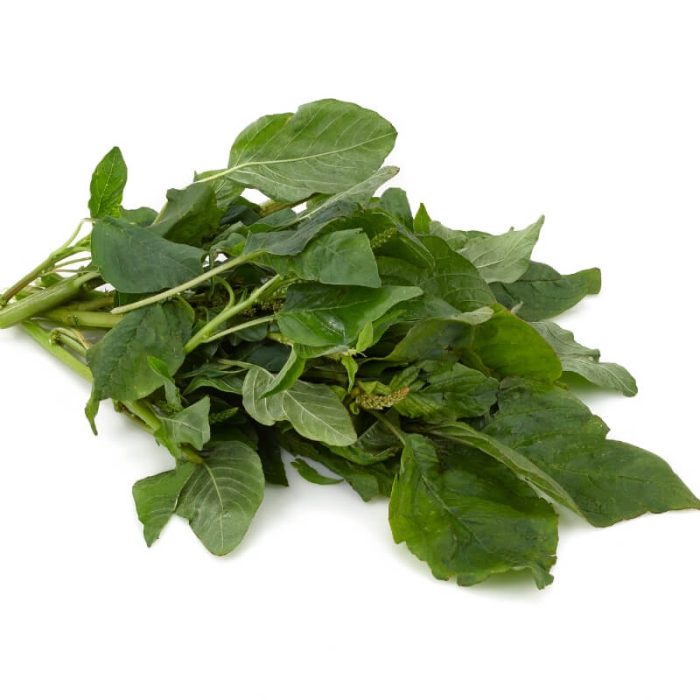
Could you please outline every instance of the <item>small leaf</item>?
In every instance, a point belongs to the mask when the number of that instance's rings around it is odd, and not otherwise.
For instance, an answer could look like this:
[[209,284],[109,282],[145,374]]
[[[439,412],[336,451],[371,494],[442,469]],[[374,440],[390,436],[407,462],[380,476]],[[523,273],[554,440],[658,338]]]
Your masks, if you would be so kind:
[[165,445],[176,457],[180,456],[179,446],[190,445],[200,451],[211,438],[209,421],[210,401],[209,396],[205,396],[197,402],[170,417],[166,416],[161,417],[161,428],[154,436]]
[[180,462],[176,470],[167,471],[138,481],[133,485],[132,491],[138,517],[144,527],[143,532],[146,542],[149,547],[157,540],[165,526],[176,509],[180,493],[195,470],[195,465],[188,462]]
[[303,478],[311,483],[318,485],[330,485],[343,482],[343,479],[338,479],[325,476],[320,473],[304,460],[300,458],[296,458],[291,463],[292,465]]
[[119,217],[124,187],[127,181],[127,167],[119,148],[114,146],[104,157],[96,167],[93,173],[90,185],[90,197],[88,205],[91,217],[95,219],[107,216]]

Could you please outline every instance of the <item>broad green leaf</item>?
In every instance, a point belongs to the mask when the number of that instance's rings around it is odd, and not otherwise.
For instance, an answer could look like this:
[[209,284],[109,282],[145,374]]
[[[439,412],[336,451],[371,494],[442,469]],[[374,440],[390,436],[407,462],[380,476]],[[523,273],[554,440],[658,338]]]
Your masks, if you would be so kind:
[[398,362],[408,362],[422,360],[457,360],[462,352],[471,346],[474,332],[473,326],[485,323],[493,316],[493,311],[489,306],[475,311],[460,313],[445,317],[428,318],[414,323],[404,338],[398,342],[392,351],[385,359]]
[[315,239],[299,254],[293,257],[270,257],[264,262],[280,274],[292,274],[301,279],[332,285],[352,285],[379,288],[381,284],[377,268],[377,264],[367,235],[359,229],[326,232]]
[[176,469],[161,473],[138,481],[133,485],[132,492],[136,507],[138,517],[144,527],[143,532],[145,541],[149,547],[157,540],[165,526],[176,509],[181,492],[195,470],[195,465],[188,462],[180,462]]
[[475,266],[459,254],[451,250],[445,242],[434,236],[422,236],[421,241],[433,256],[435,265],[434,269],[426,272],[422,284],[423,289],[426,294],[437,296],[461,311],[471,311],[494,303],[495,299],[488,286],[481,277]]
[[123,193],[127,180],[127,167],[119,147],[113,147],[98,164],[93,173],[90,185],[90,198],[88,204],[91,217],[95,219],[107,216],[119,216],[121,212],[121,205]]
[[172,189],[167,190],[167,202],[163,210],[158,216],[157,221],[150,229],[167,239],[174,242],[198,246],[202,244],[203,238],[215,231],[219,224],[223,213],[218,207],[215,193],[210,183],[195,183],[182,190]]
[[428,564],[436,578],[445,580],[455,576],[459,585],[473,585],[495,574],[525,570],[532,575],[538,587],[542,588],[553,581],[549,571],[556,559],[557,533],[557,517],[550,505],[496,462],[474,450],[448,449],[438,457],[434,444],[424,436],[408,435],[402,457],[401,469],[393,487],[389,509],[389,520],[396,543],[405,542],[412,553]]
[[419,296],[422,292],[418,287],[387,286],[375,289],[364,287],[332,287],[314,283],[295,284],[289,289],[284,306],[276,316],[281,332],[289,339],[299,344],[313,346],[327,346],[334,345],[351,347],[366,324],[379,318],[390,309],[402,301]]
[[203,367],[202,372],[193,376],[184,391],[184,395],[189,395],[201,388],[212,388],[225,393],[242,394],[244,377],[247,370],[240,368],[228,371],[207,367]]
[[172,376],[185,359],[184,345],[191,335],[192,321],[191,311],[184,305],[178,302],[168,302],[161,305],[153,305],[127,313],[121,322],[107,333],[100,341],[90,348],[87,354],[87,361],[93,375],[94,381],[92,396],[97,401],[108,397],[118,401],[128,401],[145,397],[164,384],[163,376],[153,370],[147,359],[152,356],[162,361]]
[[307,205],[307,209],[299,215],[298,220],[304,220],[313,215],[319,215],[340,205],[366,205],[372,196],[380,186],[398,174],[399,168],[392,166],[384,166],[372,174],[366,179],[345,190],[326,198],[314,206]]
[[486,433],[475,429],[466,423],[458,422],[447,422],[429,428],[431,435],[447,439],[460,445],[476,449],[498,461],[510,470],[516,477],[574,511],[582,515],[575,499],[566,489],[544,469],[524,455]]
[[556,270],[542,263],[531,262],[525,273],[517,281],[507,284],[495,283],[490,286],[500,304],[515,309],[520,317],[528,321],[537,321],[553,317],[574,306],[588,294],[599,294],[601,283],[600,271],[598,268],[586,269],[570,275],[560,275]]
[[618,364],[599,361],[600,352],[595,349],[588,348],[576,342],[572,333],[562,328],[551,321],[531,322],[532,327],[541,335],[556,352],[561,361],[564,372],[571,372],[598,386],[622,392],[625,396],[634,396],[637,392],[636,381],[626,369]]
[[195,182],[207,179],[215,194],[217,206],[224,211],[234,204],[244,190],[244,186],[232,180],[225,177],[218,177],[225,172],[225,169],[220,169],[196,173],[194,178]]
[[700,502],[661,458],[640,448],[621,442],[606,439],[608,427],[572,394],[562,389],[523,381],[508,380],[499,392],[499,410],[494,419],[484,430],[488,437],[499,441],[535,464],[566,490],[586,518],[595,526],[605,526],[646,513],[700,507]]
[[260,367],[254,367],[249,370],[243,386],[243,404],[246,411],[253,419],[264,425],[270,425],[283,420],[288,420],[299,434],[310,439],[333,445],[351,445],[357,438],[350,416],[342,403],[333,391],[326,385],[315,384],[299,381],[284,391],[266,397],[275,379],[273,375]]
[[224,555],[232,551],[240,542],[247,531],[254,515],[262,501],[265,481],[260,459],[254,450],[242,442],[230,441],[215,444],[204,456],[205,462],[197,467],[180,495],[176,512],[188,520],[195,534],[209,551],[217,555]]
[[126,209],[122,207],[119,214],[115,216],[124,220],[142,227],[150,226],[155,220],[158,214],[154,209],[147,207],[142,207],[132,210]]
[[506,283],[516,281],[525,273],[528,268],[532,251],[538,239],[541,228],[544,222],[544,217],[540,217],[534,224],[520,231],[511,230],[501,235],[485,237],[475,237],[467,241],[465,245],[457,249],[460,253],[472,262],[486,282],[501,282]]
[[485,366],[501,377],[518,376],[554,381],[560,377],[562,370],[561,362],[552,348],[531,326],[514,315],[506,309],[497,305],[492,318],[482,324],[475,326],[471,348]]
[[362,466],[369,466],[383,462],[397,454],[401,449],[401,443],[393,432],[381,421],[376,421],[363,432],[353,444],[346,446],[334,446],[328,447],[333,453],[349,461]]
[[335,393],[326,385],[298,381],[291,388],[281,394],[284,414],[298,433],[304,437],[330,445],[349,445],[356,441],[357,437],[349,413]]
[[498,381],[464,365],[457,363],[448,369],[432,373],[427,376],[427,384],[418,390],[411,390],[403,400],[395,404],[394,408],[400,414],[410,418],[420,418],[431,421],[442,420],[454,420],[459,418],[483,416],[496,401],[496,393],[498,386]]
[[103,278],[120,292],[142,293],[153,292],[179,285],[198,275],[201,271],[202,251],[194,247],[166,240],[156,233],[125,221],[107,217],[96,222],[91,235],[92,257]]
[[335,207],[325,209],[307,220],[303,221],[296,229],[286,230],[267,230],[251,233],[247,238],[244,250],[245,255],[251,255],[255,253],[266,253],[277,256],[285,256],[296,255],[302,252],[311,241],[318,236],[335,220],[349,215],[354,209],[353,205],[340,202]]
[[190,445],[200,451],[211,438],[209,419],[210,403],[210,396],[205,396],[197,402],[173,415],[161,417],[161,428],[154,436],[167,447],[175,456],[179,456],[179,447],[183,445]]
[[340,483],[344,480],[325,476],[320,473],[307,462],[300,458],[296,458],[291,463],[292,465],[303,478],[311,483],[318,485],[330,485]]
[[377,170],[393,147],[397,133],[392,125],[375,112],[350,103],[327,99],[302,105],[294,115],[280,114],[263,117],[246,128],[238,137],[232,146],[225,177],[248,186],[257,188],[272,199],[290,202],[305,199],[315,193],[331,194],[341,192],[364,180]]

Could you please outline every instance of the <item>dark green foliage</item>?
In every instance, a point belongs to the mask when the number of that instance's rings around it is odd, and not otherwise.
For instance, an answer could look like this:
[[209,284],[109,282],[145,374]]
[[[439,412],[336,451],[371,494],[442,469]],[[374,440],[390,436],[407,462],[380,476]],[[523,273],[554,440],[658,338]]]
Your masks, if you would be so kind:
[[[242,131],[231,148],[227,167],[200,172],[187,187],[169,190],[161,210],[121,206],[128,171],[118,148],[112,149],[95,168],[90,188],[91,233],[56,250],[31,285],[24,279],[1,296],[0,328],[19,323],[49,351],[93,383],[86,413],[93,425],[100,401],[110,398],[173,455],[175,468],[137,481],[132,492],[149,547],[174,514],[184,518],[207,549],[218,556],[232,551],[244,536],[263,497],[265,485],[288,486],[286,463],[311,484],[348,484],[364,500],[389,498],[389,521],[394,538],[427,564],[435,576],[469,586],[497,574],[525,570],[540,589],[551,582],[558,538],[558,508],[566,508],[599,527],[646,513],[700,507],[700,503],[663,459],[632,445],[607,439],[608,428],[571,391],[582,381],[631,396],[638,390],[634,378],[620,365],[600,361],[600,351],[579,344],[571,333],[549,319],[601,289],[597,268],[566,275],[530,259],[544,220],[499,235],[450,228],[431,218],[424,204],[412,211],[407,194],[396,186],[376,193],[399,169],[381,164],[396,140],[392,125],[373,111],[335,100],[321,100],[289,113],[264,116]],[[91,262],[74,273],[57,273],[53,267],[91,251]],[[258,205],[241,194],[250,187],[273,199]]]

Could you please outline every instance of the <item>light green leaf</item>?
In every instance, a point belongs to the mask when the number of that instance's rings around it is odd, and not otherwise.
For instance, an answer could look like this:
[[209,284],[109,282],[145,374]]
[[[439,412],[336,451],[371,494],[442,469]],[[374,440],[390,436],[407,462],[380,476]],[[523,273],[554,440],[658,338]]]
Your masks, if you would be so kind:
[[397,133],[392,125],[375,112],[350,103],[327,99],[302,105],[294,115],[281,114],[262,117],[244,130],[233,144],[225,177],[248,186],[257,188],[272,199],[290,202],[305,199],[315,193],[331,194],[344,191],[369,177],[381,164],[393,147]]
[[205,456],[205,462],[198,466],[180,494],[176,512],[188,520],[195,534],[209,551],[217,555],[224,555],[232,551],[240,542],[246,533],[263,497],[265,479],[260,459],[254,450],[242,442],[229,441],[216,444]]
[[265,393],[262,398],[266,398],[282,391],[289,389],[299,378],[302,374],[305,368],[306,362],[305,358],[298,356],[293,346],[285,364],[275,376],[274,380]]
[[538,497],[524,484],[514,477],[497,462],[473,450],[447,449],[438,456],[434,444],[424,436],[408,435],[402,457],[401,469],[393,487],[389,509],[389,520],[396,543],[405,542],[412,553],[428,564],[436,578],[445,580],[455,576],[459,585],[473,585],[495,574],[525,570],[532,575],[538,587],[542,588],[553,581],[549,571],[554,563],[557,543],[557,516],[548,503]]
[[104,157],[96,167],[93,173],[90,185],[90,198],[88,204],[91,217],[95,219],[107,216],[113,216],[118,217],[120,214],[123,191],[127,181],[127,167],[119,148],[114,146]]
[[576,342],[572,333],[562,328],[552,321],[532,322],[532,326],[541,335],[556,352],[561,361],[563,370],[577,375],[600,387],[619,391],[628,396],[633,396],[638,392],[635,378],[623,367],[614,363],[599,362],[600,352],[595,349],[588,348]]
[[534,224],[520,231],[512,230],[499,236],[475,237],[468,241],[457,251],[472,262],[486,282],[513,282],[520,278],[528,268],[532,251],[538,239],[541,228],[544,222],[544,217],[540,217]]
[[147,359],[148,363],[152,370],[162,378],[164,391],[168,406],[178,411],[182,409],[182,405],[179,390],[165,362],[156,357],[150,356]]
[[211,437],[209,420],[210,402],[209,396],[205,396],[197,402],[169,417],[165,416],[161,417],[161,428],[154,436],[165,445],[175,456],[179,456],[179,447],[183,445],[190,445],[200,451]]

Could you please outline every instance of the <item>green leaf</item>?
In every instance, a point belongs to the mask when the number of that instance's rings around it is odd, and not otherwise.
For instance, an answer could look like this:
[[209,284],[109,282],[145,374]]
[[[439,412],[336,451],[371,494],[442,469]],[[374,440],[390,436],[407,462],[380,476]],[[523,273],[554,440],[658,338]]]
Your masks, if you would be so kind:
[[532,322],[532,326],[541,335],[556,352],[561,361],[564,372],[571,372],[600,387],[622,392],[625,396],[634,396],[638,391],[635,379],[624,367],[614,363],[599,362],[600,352],[595,349],[588,348],[576,342],[572,333],[562,328],[552,321]]
[[419,234],[430,234],[430,227],[431,219],[424,204],[421,203],[414,218],[412,227],[415,232]]
[[434,236],[422,236],[421,241],[433,256],[435,265],[434,269],[426,272],[421,284],[425,293],[442,299],[461,311],[471,311],[493,304],[495,299],[488,286],[484,281],[473,264],[457,253],[451,250],[445,242]]
[[127,313],[121,322],[107,333],[102,339],[88,350],[87,361],[93,375],[94,381],[92,396],[97,401],[108,397],[118,401],[128,401],[145,397],[164,384],[163,376],[153,370],[147,359],[152,356],[162,361],[170,374],[174,374],[185,359],[184,345],[191,335],[192,323],[191,311],[180,302],[170,302],[160,305],[153,305]]
[[498,386],[498,381],[462,364],[456,363],[452,367],[428,375],[426,385],[417,390],[411,390],[405,399],[395,404],[394,408],[400,414],[410,418],[421,418],[432,421],[439,420],[454,420],[459,418],[483,416],[496,401],[496,393]]
[[333,445],[351,445],[357,438],[350,416],[342,403],[329,386],[298,381],[288,389],[270,396],[266,396],[275,379],[273,375],[260,367],[254,367],[249,370],[243,386],[243,404],[246,411],[253,419],[264,425],[270,425],[283,420],[288,420],[299,434],[310,439]]
[[538,466],[565,489],[589,522],[596,526],[605,526],[646,513],[700,507],[700,502],[661,458],[640,448],[621,442],[606,439],[608,427],[572,394],[562,389],[519,380],[505,382],[499,395],[499,410],[494,419],[485,429],[485,433],[516,451]]
[[201,259],[204,253],[200,249],[166,240],[156,233],[125,221],[106,217],[96,223],[91,234],[92,257],[103,278],[120,292],[142,293],[153,292],[180,285],[201,273]]
[[328,447],[333,453],[355,464],[367,467],[386,461],[398,453],[401,449],[401,443],[393,432],[381,421],[376,421],[360,435],[355,443],[347,446],[334,446]]
[[293,346],[285,364],[277,374],[262,398],[266,398],[275,394],[291,388],[300,377],[305,369],[306,361],[303,357],[299,357]]
[[229,441],[216,444],[205,456],[205,462],[198,466],[181,493],[176,512],[188,520],[193,531],[208,550],[217,555],[226,555],[238,545],[246,533],[263,497],[265,479],[260,459],[255,451],[242,442]]
[[147,359],[148,363],[152,370],[162,378],[164,391],[168,406],[176,410],[182,410],[182,404],[179,390],[172,375],[169,370],[165,362],[156,357],[150,356]]
[[470,347],[473,337],[473,326],[487,322],[493,315],[493,310],[487,307],[473,311],[456,314],[451,316],[428,318],[413,324],[404,338],[398,342],[390,354],[384,359],[399,362],[408,362],[420,360],[458,360],[462,351]]
[[331,471],[344,479],[358,494],[365,501],[369,501],[379,496],[386,496],[390,494],[394,473],[383,464],[375,464],[368,466],[362,466],[351,462],[335,454],[323,445],[311,442],[299,437],[291,431],[278,432],[277,439],[284,448],[293,455],[301,455],[322,464]]
[[413,216],[406,192],[400,188],[389,188],[383,192],[379,201],[379,206],[392,215],[410,230],[413,230]]
[[121,218],[131,223],[144,227],[150,226],[155,220],[158,214],[156,211],[148,207],[142,207],[131,210],[121,207],[119,214],[115,214],[116,218]]
[[341,192],[366,179],[379,167],[394,145],[396,132],[392,125],[376,113],[353,104],[329,99],[302,105],[294,115],[280,114],[262,117],[244,130],[235,141],[231,149],[226,178],[258,189],[272,199],[289,202],[305,199],[315,193],[331,194]]
[[530,486],[537,489],[577,513],[582,514],[573,496],[555,479],[551,477],[547,470],[542,468],[522,454],[510,447],[505,443],[495,439],[491,435],[473,428],[469,424],[458,422],[447,422],[430,428],[431,435],[441,437],[463,446],[474,448],[498,461],[510,470],[517,477]]
[[178,448],[183,445],[190,445],[200,451],[211,438],[209,421],[210,401],[209,396],[205,396],[197,402],[169,417],[165,416],[161,417],[161,428],[154,436],[165,445],[176,457],[180,456]]
[[389,518],[394,539],[398,543],[405,542],[412,553],[428,564],[436,578],[445,580],[454,576],[460,585],[473,585],[495,574],[525,570],[532,575],[538,587],[542,588],[553,581],[549,571],[554,563],[557,543],[557,516],[549,504],[535,495],[527,486],[511,475],[497,462],[474,451],[448,449],[440,458],[432,442],[424,436],[408,435],[402,457],[401,470],[395,482],[390,501]]
[[344,480],[325,476],[320,473],[304,460],[300,458],[296,458],[291,463],[292,465],[303,478],[311,483],[319,485],[330,485],[340,483]]
[[277,318],[281,332],[288,338],[296,343],[312,346],[352,346],[367,323],[376,320],[398,303],[419,296],[422,292],[418,287],[387,286],[375,289],[364,287],[332,287],[314,283],[303,283],[292,286],[288,291],[285,303]]
[[271,257],[265,262],[279,274],[292,274],[301,279],[332,285],[353,285],[379,288],[381,284],[375,259],[367,235],[359,229],[328,232],[314,239],[300,254],[293,257]]
[[90,198],[88,204],[90,215],[93,219],[109,216],[119,217],[123,193],[127,180],[127,167],[119,148],[114,146],[104,157],[96,167],[93,173],[90,185]]
[[519,279],[528,269],[531,253],[538,239],[541,228],[544,222],[544,217],[540,217],[534,224],[522,230],[517,231],[513,230],[501,235],[484,237],[475,237],[467,241],[465,245],[459,248],[459,252],[472,262],[486,282],[513,282]]
[[562,370],[561,362],[552,348],[531,326],[514,315],[506,309],[497,305],[492,318],[482,324],[475,326],[471,349],[478,356],[485,366],[501,377],[518,376],[554,381],[560,377]]
[[509,284],[493,283],[491,289],[500,303],[509,308],[516,308],[519,316],[528,321],[537,321],[553,317],[574,306],[588,294],[599,294],[601,283],[600,271],[598,268],[586,269],[570,275],[561,275],[551,267],[537,262],[531,262],[526,271],[519,280]]
[[176,469],[161,473],[138,481],[133,485],[132,492],[136,507],[138,517],[144,527],[143,532],[145,541],[149,547],[157,540],[165,526],[176,509],[183,488],[192,475],[195,469],[195,465],[188,462],[180,462]]
[[210,183],[195,183],[182,190],[172,189],[167,190],[167,202],[163,210],[159,215],[151,230],[171,241],[196,246],[201,246],[203,239],[217,229],[223,213],[218,207],[215,193]]

